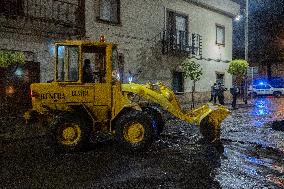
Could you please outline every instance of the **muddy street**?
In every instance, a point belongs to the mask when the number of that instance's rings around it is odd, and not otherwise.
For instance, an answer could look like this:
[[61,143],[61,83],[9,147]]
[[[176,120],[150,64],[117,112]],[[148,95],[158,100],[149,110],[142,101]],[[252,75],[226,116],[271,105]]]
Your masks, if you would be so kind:
[[271,123],[275,120],[280,120],[284,118],[284,98],[259,98],[252,101],[250,105],[242,105],[236,110],[232,110],[232,114],[223,122],[221,136],[225,149],[223,154],[218,153],[214,147],[198,142],[201,137],[198,129],[178,120],[168,120],[164,131],[161,136],[152,146],[149,151],[139,154],[122,153],[110,140],[95,144],[85,151],[70,154],[56,153],[47,143],[46,137],[38,137],[21,140],[1,140],[0,156],[1,160],[1,174],[0,178],[1,188],[236,188],[284,188],[284,132],[271,130]]
[[248,108],[240,108],[232,113],[223,123],[222,138],[225,147],[225,151],[224,155],[226,158],[221,159],[221,165],[218,169],[218,176],[216,177],[223,189],[224,188],[284,188],[284,133],[280,131],[276,131],[271,128],[272,122],[276,120],[283,120],[284,116],[284,98],[258,98],[252,101],[252,107]]

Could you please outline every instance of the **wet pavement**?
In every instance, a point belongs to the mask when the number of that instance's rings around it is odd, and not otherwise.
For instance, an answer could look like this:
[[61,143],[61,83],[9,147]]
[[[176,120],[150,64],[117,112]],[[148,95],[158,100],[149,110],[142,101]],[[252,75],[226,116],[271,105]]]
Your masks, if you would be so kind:
[[222,188],[284,188],[284,132],[276,131],[271,128],[272,122],[276,120],[284,120],[284,98],[257,98],[251,102],[252,106],[251,108],[241,108],[232,112],[232,114],[223,122],[222,138],[225,147],[225,151],[224,155],[226,158],[221,159],[221,167],[218,168],[218,173],[216,177]]
[[0,179],[0,188],[229,188],[284,188],[284,132],[271,130],[271,121],[284,119],[284,98],[259,98],[246,105],[239,106],[238,110],[232,110],[232,114],[223,122],[221,136],[226,151],[222,154],[218,153],[213,146],[199,143],[200,135],[198,129],[178,120],[168,120],[164,131],[160,137],[147,152],[136,154],[126,153],[117,148],[115,144],[110,141],[105,141],[94,145],[85,151],[69,154],[57,153],[48,145],[45,137],[39,137],[16,140],[1,140],[0,147],[1,168]]

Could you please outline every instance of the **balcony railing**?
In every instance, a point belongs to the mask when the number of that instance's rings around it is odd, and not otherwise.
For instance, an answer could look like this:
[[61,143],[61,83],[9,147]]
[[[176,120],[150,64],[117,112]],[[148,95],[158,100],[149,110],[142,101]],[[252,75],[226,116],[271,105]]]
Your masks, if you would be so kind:
[[176,54],[180,55],[181,54],[185,54],[191,56],[201,56],[202,58],[202,36],[198,34],[192,33],[190,36],[188,32],[184,31],[173,32],[165,30],[163,33],[162,38],[162,53],[165,54]]
[[21,23],[25,22],[25,27],[30,26],[30,23],[34,24],[32,29],[38,29],[43,31],[52,33],[55,32],[67,32],[75,34],[79,34],[83,33],[85,20],[84,13],[84,0],[0,0],[0,10],[1,28],[17,28],[17,25],[21,25]]

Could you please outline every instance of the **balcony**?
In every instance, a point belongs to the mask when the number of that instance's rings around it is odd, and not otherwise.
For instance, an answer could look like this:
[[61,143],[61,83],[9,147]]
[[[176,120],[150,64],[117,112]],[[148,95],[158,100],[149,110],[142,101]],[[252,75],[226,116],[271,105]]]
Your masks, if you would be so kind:
[[202,36],[198,34],[192,33],[190,36],[189,33],[185,31],[171,32],[167,30],[163,32],[162,39],[162,53],[164,54],[179,55],[183,55],[191,57],[196,56],[202,57]]
[[25,33],[31,34],[52,35],[84,35],[84,26],[85,22],[84,9],[84,0],[1,0],[0,5],[0,31],[8,32]]

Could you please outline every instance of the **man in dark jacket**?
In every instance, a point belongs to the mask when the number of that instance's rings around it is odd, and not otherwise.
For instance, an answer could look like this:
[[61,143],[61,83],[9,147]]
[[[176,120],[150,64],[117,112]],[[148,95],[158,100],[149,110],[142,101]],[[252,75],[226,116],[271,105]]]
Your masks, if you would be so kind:
[[239,87],[238,89],[237,85],[234,84],[232,87],[231,89],[230,87],[230,92],[232,95],[233,99],[232,104],[232,108],[235,109],[236,109],[236,103],[237,97],[239,93]]
[[215,82],[213,86],[211,86],[211,97],[209,101],[210,103],[213,99],[214,103],[216,103],[217,94],[216,96],[217,89],[217,85]]
[[93,82],[93,74],[92,69],[90,64],[91,64],[90,60],[89,59],[85,59],[84,61],[83,72],[83,81],[84,83],[88,83]]
[[224,91],[228,90],[224,87],[224,85],[220,83],[218,83],[217,92],[218,100],[221,105],[224,105],[224,97],[225,99],[224,95]]

